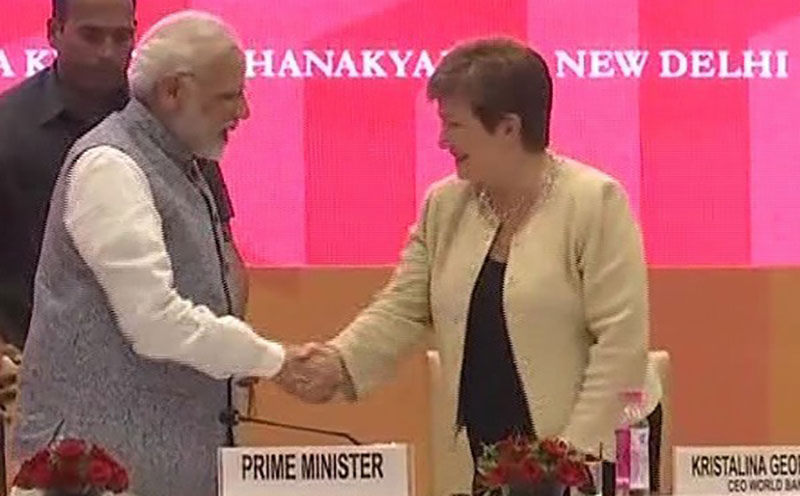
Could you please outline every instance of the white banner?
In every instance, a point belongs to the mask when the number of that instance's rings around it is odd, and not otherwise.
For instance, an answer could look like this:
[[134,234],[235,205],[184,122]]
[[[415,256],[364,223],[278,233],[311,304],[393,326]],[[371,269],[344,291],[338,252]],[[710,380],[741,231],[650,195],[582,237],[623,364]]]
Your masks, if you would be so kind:
[[412,481],[408,446],[403,444],[347,446],[267,447],[221,448],[219,455],[219,496],[225,496],[384,496],[410,496]]
[[675,447],[675,483],[674,492],[678,494],[711,495],[750,494],[800,494],[800,447],[785,447],[772,446],[768,447]]

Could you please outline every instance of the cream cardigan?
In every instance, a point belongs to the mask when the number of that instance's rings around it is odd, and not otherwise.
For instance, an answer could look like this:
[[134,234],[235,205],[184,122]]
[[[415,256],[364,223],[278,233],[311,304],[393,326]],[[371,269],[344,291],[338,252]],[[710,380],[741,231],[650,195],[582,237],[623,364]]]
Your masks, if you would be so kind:
[[[621,412],[619,391],[644,387],[648,342],[648,308],[646,270],[640,233],[621,186],[612,178],[590,167],[565,158],[549,155],[559,171],[548,198],[516,233],[509,252],[504,287],[504,306],[510,338],[536,431],[541,436],[560,435],[582,448],[596,452],[602,441],[606,456],[613,456],[613,431]],[[357,396],[362,397],[392,373],[399,358],[433,332],[434,343],[440,354],[445,396],[441,400],[453,420],[453,432],[437,434],[450,437],[450,453],[439,453],[437,463],[449,463],[463,475],[463,486],[446,490],[470,492],[472,465],[465,433],[454,430],[467,317],[472,290],[498,225],[481,213],[473,188],[467,182],[450,177],[432,187],[390,282],[368,307],[330,343],[339,349],[354,383]]]

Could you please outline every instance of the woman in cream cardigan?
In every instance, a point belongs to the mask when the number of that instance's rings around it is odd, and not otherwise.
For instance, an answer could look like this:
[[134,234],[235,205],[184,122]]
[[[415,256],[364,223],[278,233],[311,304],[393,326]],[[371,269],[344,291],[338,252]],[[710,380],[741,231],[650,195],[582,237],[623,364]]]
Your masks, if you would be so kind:
[[613,432],[621,412],[620,391],[644,388],[648,342],[647,283],[641,236],[620,183],[597,170],[548,151],[552,84],[545,61],[536,52],[514,41],[493,38],[458,46],[445,57],[428,84],[428,97],[438,103],[442,127],[439,144],[452,154],[458,174],[431,187],[392,280],[368,307],[328,345],[307,348],[308,374],[290,389],[310,400],[327,400],[321,375],[351,384],[353,396],[362,397],[388,377],[399,359],[432,332],[440,356],[446,395],[442,400],[454,422],[449,434],[451,451],[436,460],[464,473],[462,488],[446,488],[446,492],[469,492],[473,460],[484,443],[495,442],[514,432],[560,437],[595,453],[602,442],[606,455],[613,455]]

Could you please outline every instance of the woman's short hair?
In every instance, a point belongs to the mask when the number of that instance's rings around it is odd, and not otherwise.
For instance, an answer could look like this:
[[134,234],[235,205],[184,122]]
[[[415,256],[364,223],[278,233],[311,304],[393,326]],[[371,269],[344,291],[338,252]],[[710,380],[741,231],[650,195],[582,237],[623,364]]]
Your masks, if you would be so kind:
[[430,79],[427,86],[427,98],[438,101],[452,97],[461,97],[470,102],[473,112],[488,131],[493,132],[503,117],[509,114],[517,114],[521,121],[522,144],[528,151],[541,151],[549,146],[549,131],[552,106],[552,79],[546,62],[540,54],[520,42],[505,38],[493,38],[473,41],[458,45],[445,56]]

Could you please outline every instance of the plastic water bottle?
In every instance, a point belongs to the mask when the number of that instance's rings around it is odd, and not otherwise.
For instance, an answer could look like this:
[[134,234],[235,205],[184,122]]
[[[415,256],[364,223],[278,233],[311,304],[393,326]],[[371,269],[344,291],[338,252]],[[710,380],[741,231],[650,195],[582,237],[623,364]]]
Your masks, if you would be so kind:
[[649,449],[649,426],[644,409],[644,394],[640,391],[631,391],[622,393],[621,400],[625,406],[616,433],[616,463],[615,486],[617,496],[647,496],[650,490]]

